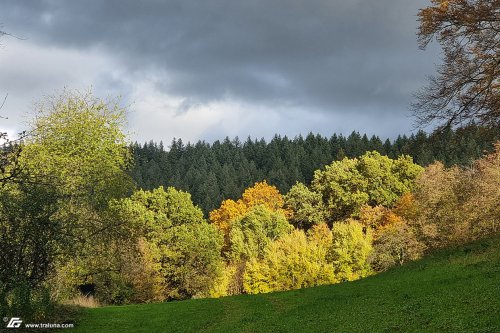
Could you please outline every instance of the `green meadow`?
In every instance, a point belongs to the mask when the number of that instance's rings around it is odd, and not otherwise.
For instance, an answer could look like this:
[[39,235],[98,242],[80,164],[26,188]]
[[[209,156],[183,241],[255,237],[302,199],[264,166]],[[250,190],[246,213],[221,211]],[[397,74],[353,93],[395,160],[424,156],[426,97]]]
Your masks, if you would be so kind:
[[196,299],[155,304],[114,306],[82,310],[72,332],[262,332],[500,332],[500,236],[479,241],[457,248],[440,250],[422,259],[361,280],[311,288],[257,295],[241,295],[216,299]]

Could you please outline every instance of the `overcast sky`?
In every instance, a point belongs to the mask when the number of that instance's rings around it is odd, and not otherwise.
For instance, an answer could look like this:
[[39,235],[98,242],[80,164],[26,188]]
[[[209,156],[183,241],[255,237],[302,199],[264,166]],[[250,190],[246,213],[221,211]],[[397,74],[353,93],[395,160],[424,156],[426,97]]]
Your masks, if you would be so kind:
[[32,1],[2,0],[0,20],[4,30],[22,38],[2,38],[0,52],[0,92],[9,94],[1,114],[9,120],[0,119],[0,130],[20,130],[35,102],[64,88],[77,89],[93,88],[95,94],[102,97],[122,95],[124,104],[130,105],[129,130],[132,140],[162,140],[168,143],[175,136],[187,141],[220,139],[229,136],[270,138],[274,133],[291,136],[313,132],[329,136],[334,132],[348,134],[353,130],[388,137],[413,131],[413,123],[408,110],[414,92],[425,83],[426,76],[432,74],[439,59],[436,49],[420,51],[416,42],[417,12],[429,2],[424,0],[257,0],[102,1]]

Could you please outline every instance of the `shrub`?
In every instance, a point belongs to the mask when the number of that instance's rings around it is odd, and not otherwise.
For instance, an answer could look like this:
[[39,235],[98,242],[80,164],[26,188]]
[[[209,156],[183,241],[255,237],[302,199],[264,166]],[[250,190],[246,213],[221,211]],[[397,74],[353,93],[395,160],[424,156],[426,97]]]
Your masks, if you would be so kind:
[[9,288],[5,285],[0,285],[0,317],[20,317],[27,321],[40,321],[51,317],[54,313],[54,303],[50,296],[49,288],[42,286],[35,288],[31,285],[21,276],[14,285]]

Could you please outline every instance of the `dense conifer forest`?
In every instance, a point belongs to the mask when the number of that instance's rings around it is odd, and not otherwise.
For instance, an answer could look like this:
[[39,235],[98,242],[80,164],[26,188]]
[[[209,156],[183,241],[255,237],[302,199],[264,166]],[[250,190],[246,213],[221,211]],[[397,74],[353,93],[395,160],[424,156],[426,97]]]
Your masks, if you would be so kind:
[[281,193],[286,193],[297,181],[310,184],[315,171],[335,160],[362,156],[366,151],[376,151],[391,158],[395,158],[401,155],[410,155],[418,165],[426,166],[435,161],[441,161],[447,166],[457,165],[466,166],[479,157],[486,151],[491,151],[494,142],[500,138],[499,129],[472,125],[467,127],[428,134],[422,130],[409,136],[401,135],[393,140],[353,132],[348,136],[333,134],[330,138],[310,133],[305,138],[301,136],[290,138],[286,136],[275,135],[270,141],[247,138],[243,143],[238,137],[232,139],[226,137],[223,141],[189,143],[185,143],[180,139],[174,139],[169,146],[151,141],[142,145],[136,142],[132,146],[135,164],[130,174],[141,189],[149,190],[161,186],[172,186],[191,193],[193,202],[202,208],[205,214],[219,206],[222,200],[238,198],[246,188],[259,181],[266,180],[279,189]]

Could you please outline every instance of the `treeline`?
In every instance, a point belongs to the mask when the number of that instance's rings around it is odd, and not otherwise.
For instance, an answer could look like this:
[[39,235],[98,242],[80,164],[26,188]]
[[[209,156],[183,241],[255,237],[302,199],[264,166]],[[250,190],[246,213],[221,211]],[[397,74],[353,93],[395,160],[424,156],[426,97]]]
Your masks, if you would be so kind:
[[369,137],[354,131],[348,136],[334,134],[329,138],[311,133],[305,137],[299,136],[292,139],[276,135],[268,142],[249,138],[243,143],[237,137],[232,140],[228,138],[211,144],[201,141],[186,144],[180,139],[174,139],[167,149],[162,142],[158,143],[151,141],[142,145],[136,142],[132,146],[135,164],[130,173],[139,187],[147,190],[162,186],[172,186],[191,193],[194,203],[201,207],[206,214],[217,206],[224,199],[235,199],[243,193],[244,189],[259,181],[266,180],[278,188],[283,193],[287,193],[296,181],[309,184],[312,179],[314,171],[336,160],[358,157],[369,151],[376,151],[391,158],[406,155],[412,156],[415,163],[425,167],[435,161],[441,161],[445,166],[460,165],[465,166],[481,156],[486,151],[491,151],[494,142],[500,139],[500,129],[472,126],[430,134],[420,131],[416,134],[399,136],[393,142],[388,139],[383,141],[377,136]]

